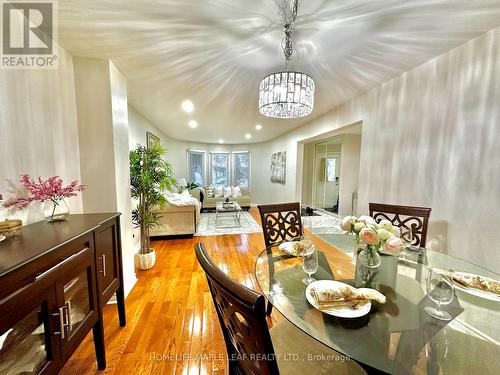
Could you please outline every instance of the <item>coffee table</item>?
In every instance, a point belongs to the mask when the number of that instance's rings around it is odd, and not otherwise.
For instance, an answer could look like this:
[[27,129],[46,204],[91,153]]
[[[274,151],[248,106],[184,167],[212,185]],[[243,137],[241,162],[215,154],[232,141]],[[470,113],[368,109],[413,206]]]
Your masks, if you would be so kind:
[[[241,215],[242,209],[239,204],[240,203],[234,202],[228,202],[230,203],[222,202],[216,202],[216,216],[215,223],[217,228],[222,228],[241,227],[242,223],[241,222]],[[224,225],[222,218],[233,215],[236,219],[236,225]]]

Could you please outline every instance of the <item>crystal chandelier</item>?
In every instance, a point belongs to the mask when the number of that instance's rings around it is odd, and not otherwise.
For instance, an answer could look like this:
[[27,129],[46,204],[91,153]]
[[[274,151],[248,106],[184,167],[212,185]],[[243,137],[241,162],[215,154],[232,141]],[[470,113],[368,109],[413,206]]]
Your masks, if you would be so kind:
[[279,118],[294,118],[303,117],[308,115],[313,111],[315,85],[313,79],[308,75],[301,72],[289,71],[288,68],[293,52],[293,48],[292,33],[297,14],[298,0],[294,0],[292,16],[290,21],[285,21],[284,30],[285,35],[282,42],[282,47],[285,59],[285,71],[270,74],[263,79],[260,84],[259,99],[259,109],[260,113],[268,117]]

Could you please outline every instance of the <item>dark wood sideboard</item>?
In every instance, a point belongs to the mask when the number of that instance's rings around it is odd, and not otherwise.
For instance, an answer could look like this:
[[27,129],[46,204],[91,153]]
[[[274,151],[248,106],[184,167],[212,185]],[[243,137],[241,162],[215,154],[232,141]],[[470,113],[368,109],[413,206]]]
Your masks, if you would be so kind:
[[57,373],[92,328],[98,369],[104,369],[106,365],[102,308],[116,292],[120,327],[126,325],[124,298],[122,259],[119,213],[71,214],[66,221],[52,223],[40,222],[23,227],[21,235],[0,242],[0,374],[50,374]]

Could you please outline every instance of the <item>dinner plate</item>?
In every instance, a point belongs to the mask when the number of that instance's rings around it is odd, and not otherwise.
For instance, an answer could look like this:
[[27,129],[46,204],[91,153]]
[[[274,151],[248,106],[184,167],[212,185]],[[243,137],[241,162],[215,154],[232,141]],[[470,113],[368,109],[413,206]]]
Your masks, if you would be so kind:
[[[358,309],[354,309],[350,307],[346,306],[332,308],[327,310],[319,310],[324,313],[330,315],[343,318],[355,318],[363,316],[369,313],[371,309],[371,302],[367,301],[369,302],[362,306]],[[319,280],[315,281],[308,285],[305,292],[306,297],[309,303],[317,309],[320,307],[312,296],[310,292],[312,287],[316,287],[319,289],[327,288],[336,289],[343,287],[347,287],[352,288],[350,285],[340,282],[332,280]],[[359,288],[360,291],[364,288]]]
[[[455,288],[468,294],[476,296],[481,298],[490,300],[500,302],[500,295],[491,292],[483,291],[479,289],[474,288],[466,287],[456,281],[457,280],[451,279],[453,280],[453,284]],[[464,272],[454,272],[455,275],[472,276],[480,276],[478,275],[472,274]],[[488,279],[492,280],[493,279],[482,276],[480,278]]]
[[6,239],[7,238],[3,235],[0,235],[0,242]]

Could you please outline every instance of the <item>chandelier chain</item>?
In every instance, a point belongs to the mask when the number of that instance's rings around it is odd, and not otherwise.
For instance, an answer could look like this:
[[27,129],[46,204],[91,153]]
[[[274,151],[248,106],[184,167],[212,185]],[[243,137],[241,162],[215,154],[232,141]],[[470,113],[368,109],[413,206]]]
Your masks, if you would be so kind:
[[294,0],[290,21],[288,21],[285,12],[284,23],[284,37],[282,40],[282,49],[284,54],[285,60],[285,71],[288,71],[291,59],[294,51],[293,44],[293,28],[297,17],[298,5],[298,0]]

